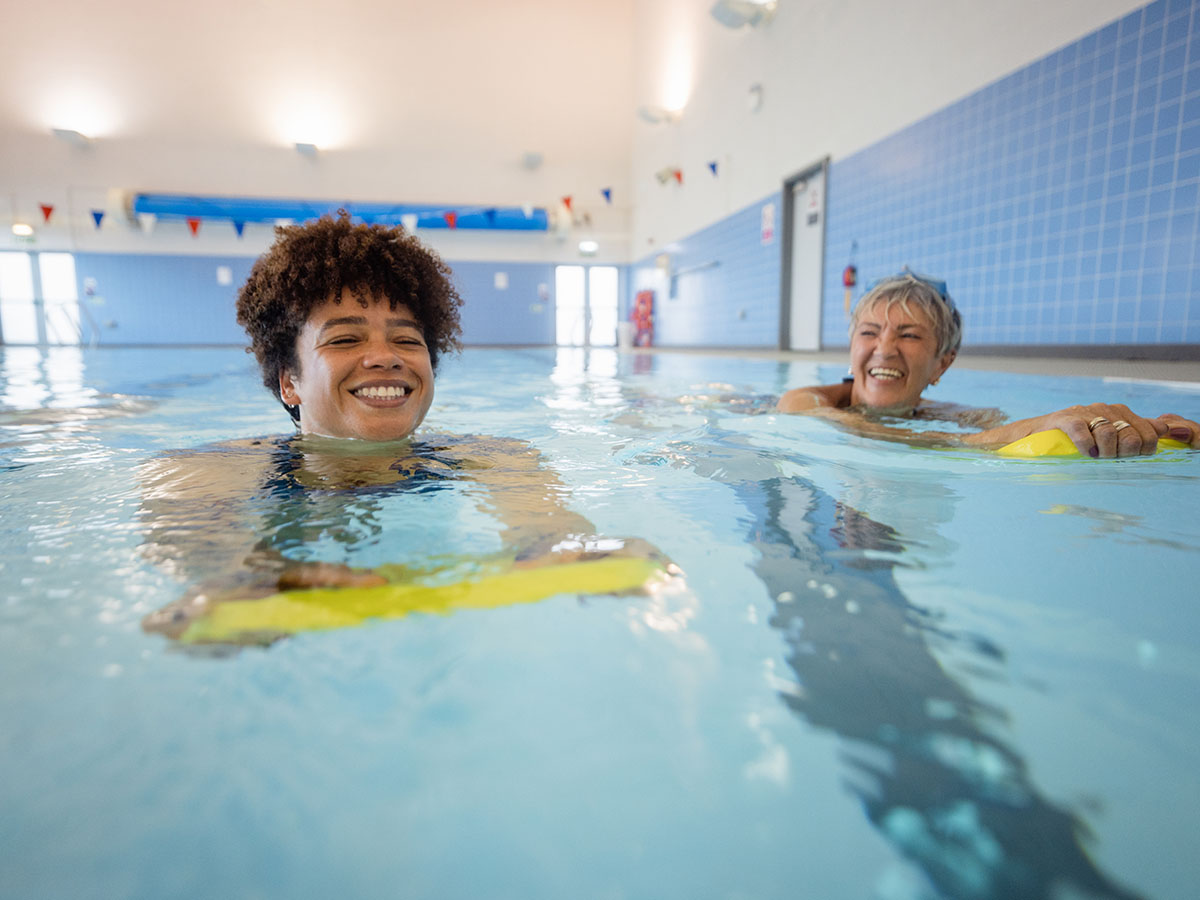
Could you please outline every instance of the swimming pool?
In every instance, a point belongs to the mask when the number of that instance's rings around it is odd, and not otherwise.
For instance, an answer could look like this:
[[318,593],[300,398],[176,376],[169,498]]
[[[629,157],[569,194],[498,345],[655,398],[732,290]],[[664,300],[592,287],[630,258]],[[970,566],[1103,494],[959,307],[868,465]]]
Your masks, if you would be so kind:
[[[471,350],[444,363],[430,428],[518,437],[536,445],[600,534],[649,540],[685,570],[687,591],[653,596],[559,596],[540,603],[424,616],[311,633],[221,656],[188,653],[138,623],[188,588],[188,569],[145,552],[153,526],[138,473],[155,453],[283,430],[287,422],[240,349],[3,349],[0,424],[4,540],[0,549],[0,882],[11,897],[886,898],[1194,896],[1197,833],[1200,525],[1195,516],[1200,456],[1181,452],[1125,461],[1003,460],[981,453],[914,450],[845,435],[824,422],[677,400],[712,393],[766,394],[840,375],[840,368],[699,355],[618,355],[612,352]],[[401,560],[428,545],[463,554],[490,549],[496,530],[454,486],[447,494],[345,494],[340,515],[351,537],[294,549],[365,565]],[[1096,398],[1200,419],[1197,388],[955,371],[937,395],[1029,415]],[[266,494],[255,522],[287,527]]]

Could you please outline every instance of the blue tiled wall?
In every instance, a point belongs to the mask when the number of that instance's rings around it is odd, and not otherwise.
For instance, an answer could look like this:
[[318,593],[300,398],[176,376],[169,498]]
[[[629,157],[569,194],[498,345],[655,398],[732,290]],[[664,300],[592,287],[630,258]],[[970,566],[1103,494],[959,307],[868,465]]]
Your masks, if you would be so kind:
[[[97,328],[100,344],[243,344],[247,341],[235,318],[235,297],[255,261],[249,257],[78,253],[75,258],[81,303]],[[538,263],[506,263],[452,262],[453,278],[465,302],[462,315],[465,344],[554,344],[554,265]],[[233,283],[224,287],[216,282],[217,267],[229,266]],[[495,289],[494,276],[498,270],[508,274],[508,289]],[[90,277],[96,281],[95,297],[85,297],[84,282]],[[546,284],[551,296],[547,302],[539,297],[539,285]]]
[[[656,267],[653,255],[633,265],[630,280],[632,292],[645,289],[656,291],[655,344],[661,346],[777,347],[779,334],[780,260],[779,232],[783,195],[776,195],[751,205],[709,227],[661,250],[669,255],[676,278],[673,298],[670,282]],[[768,244],[762,241],[762,207],[767,203],[775,204],[775,236]]]
[[[1158,0],[851,156],[832,161],[829,177],[822,343],[829,348],[848,344],[841,271],[854,256],[861,287],[904,266],[945,279],[964,313],[967,345],[1088,344],[1167,344],[1200,342],[1200,0]],[[677,299],[660,302],[660,344],[775,346],[778,340],[779,248],[760,246],[758,215],[763,202],[781,203],[775,194],[677,243],[677,267],[718,258],[720,267],[680,280]],[[652,256],[636,263],[631,288],[654,285]],[[732,316],[745,305],[746,320]]]
[[964,313],[967,344],[1156,344],[1200,341],[1200,266],[1197,192],[1200,181],[1200,1],[1160,0],[1032,64],[859,153],[833,163],[830,176],[823,342],[830,347],[847,343],[840,276],[855,241],[861,285],[904,266],[943,277]]

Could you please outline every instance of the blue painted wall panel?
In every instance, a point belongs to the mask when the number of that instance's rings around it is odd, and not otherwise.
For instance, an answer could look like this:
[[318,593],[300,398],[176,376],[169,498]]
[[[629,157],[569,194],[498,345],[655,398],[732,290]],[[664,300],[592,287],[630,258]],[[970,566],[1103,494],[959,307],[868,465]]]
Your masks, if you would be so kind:
[[[98,326],[100,344],[246,344],[245,336],[234,318],[237,291],[248,275],[254,259],[241,257],[181,256],[79,253],[75,257],[80,303]],[[228,266],[233,282],[227,286],[217,284],[217,267]],[[95,296],[87,297],[84,286],[88,278],[95,279]]]
[[[464,301],[462,317],[464,343],[470,345],[523,344],[553,344],[555,340],[554,281],[554,265],[539,263],[485,262],[451,262],[454,281]],[[495,289],[494,280],[496,272],[506,272],[509,287],[502,290]],[[546,285],[550,299],[544,301],[539,294],[540,285]]]
[[[76,253],[76,269],[80,301],[99,329],[100,344],[246,344],[245,336],[234,318],[237,292],[247,277],[255,260],[245,257],[229,257]],[[460,262],[452,264],[454,281],[465,301],[462,317],[465,344],[550,344],[554,343],[553,264]],[[233,282],[227,286],[217,284],[217,267],[229,266]],[[493,276],[500,270],[508,275],[508,289],[495,289]],[[86,297],[84,286],[88,278],[96,280],[95,297]],[[544,301],[539,295],[539,286],[546,285],[551,297]]]

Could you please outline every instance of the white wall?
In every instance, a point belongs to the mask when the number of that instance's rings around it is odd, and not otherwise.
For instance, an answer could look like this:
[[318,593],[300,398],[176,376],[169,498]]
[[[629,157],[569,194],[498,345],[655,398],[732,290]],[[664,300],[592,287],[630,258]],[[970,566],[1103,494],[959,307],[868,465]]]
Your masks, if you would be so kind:
[[[635,123],[632,173],[634,182],[633,259],[639,259],[779,189],[785,178],[827,155],[843,158],[1145,3],[1138,0],[910,0],[779,0],[777,15],[768,25],[755,29],[727,30],[708,14],[713,0],[638,0],[635,11],[635,103],[670,107],[686,99],[679,122],[668,124]],[[654,174],[665,167],[682,168],[685,181],[660,184]],[[755,84],[762,84],[763,102],[758,113],[748,109],[748,91]],[[719,177],[711,176],[707,163],[717,160]]]

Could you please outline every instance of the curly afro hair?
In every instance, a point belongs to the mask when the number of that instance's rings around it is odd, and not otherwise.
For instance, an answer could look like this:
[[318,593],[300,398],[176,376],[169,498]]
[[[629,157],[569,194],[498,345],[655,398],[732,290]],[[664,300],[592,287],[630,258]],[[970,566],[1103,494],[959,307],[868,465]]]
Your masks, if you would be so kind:
[[[460,298],[449,277],[451,271],[438,255],[399,227],[355,224],[343,209],[336,218],[327,215],[304,225],[277,228],[275,244],[257,260],[237,299],[237,322],[247,331],[266,386],[279,400],[280,371],[300,372],[295,343],[300,331],[314,309],[331,299],[340,303],[345,287],[358,294],[387,298],[392,309],[403,303],[419,320],[435,372],[441,352],[461,350]],[[285,405],[294,421],[299,421],[299,409]]]

